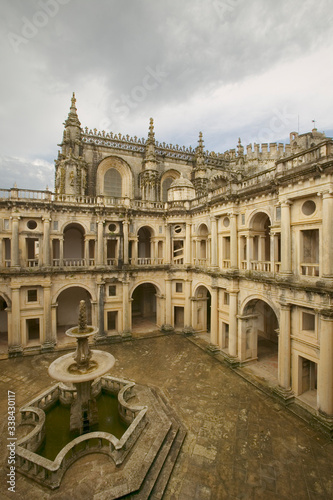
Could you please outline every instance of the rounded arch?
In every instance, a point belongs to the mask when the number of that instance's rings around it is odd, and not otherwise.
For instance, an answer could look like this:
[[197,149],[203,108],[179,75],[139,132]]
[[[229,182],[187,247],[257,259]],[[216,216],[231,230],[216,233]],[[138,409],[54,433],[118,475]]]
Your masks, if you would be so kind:
[[249,228],[255,230],[263,230],[267,224],[268,223],[269,227],[272,223],[272,217],[268,210],[262,209],[256,209],[251,215],[249,219]]
[[155,283],[149,281],[147,282],[137,283],[130,294],[131,299],[132,311],[131,317],[132,319],[132,333],[146,333],[158,330],[157,322],[158,310],[157,296],[159,289]]
[[148,281],[144,279],[139,280],[141,281],[136,282],[130,290],[130,298],[132,298],[133,292],[140,286],[144,284],[150,284],[154,286],[155,287],[158,294],[162,294],[161,289],[159,284],[153,280],[149,279],[151,280]]
[[201,223],[198,228],[198,235],[200,236],[207,237],[209,233],[208,227],[206,223]]
[[205,332],[210,332],[211,318],[211,291],[210,287],[205,284],[199,283],[195,286],[193,293],[194,297],[193,318],[193,326],[195,330]]
[[277,306],[276,306],[274,302],[266,297],[264,298],[261,296],[255,295],[250,295],[246,297],[240,307],[241,313],[241,315],[244,315],[247,307],[250,303],[254,303],[258,301],[261,301],[267,303],[267,304],[274,312],[277,318],[279,319],[279,310]]
[[219,189],[228,185],[229,181],[230,180],[226,177],[228,176],[220,175],[216,175],[211,178],[210,182],[213,190],[218,189]]
[[241,326],[242,330],[242,335],[246,340],[245,353],[245,358],[250,359],[258,358],[258,361],[265,361],[269,370],[275,377],[277,375],[278,340],[279,318],[275,305],[270,301],[265,298],[254,296],[249,296],[244,302],[241,309],[243,318]]
[[175,179],[180,178],[180,174],[177,170],[171,169],[167,171],[166,171],[161,178],[161,190],[160,188],[161,196],[161,201],[165,201],[164,202],[168,201],[168,190]]
[[89,290],[85,286],[69,285],[58,291],[57,298],[57,320],[56,324],[57,330],[57,337],[60,339],[68,339],[65,335],[66,330],[78,324],[79,306],[81,300],[85,300],[86,304],[87,320],[88,324],[92,324],[92,296]]
[[85,229],[81,224],[72,222],[68,224],[64,227],[63,233],[64,239],[63,247],[64,255],[64,264],[71,263],[70,265],[77,263],[83,259],[84,259],[84,245]]
[[[126,197],[133,198],[133,174],[131,168],[127,162],[120,158],[116,156],[109,156],[101,161],[97,168],[96,181],[96,195],[111,196],[105,192],[108,187],[108,177],[106,177],[107,172],[112,169],[118,173],[120,177],[121,181],[119,185],[121,188],[121,196]],[[105,186],[105,180],[107,181]]]
[[[150,259],[152,256],[152,239],[154,235],[154,230],[149,226],[144,225],[140,227],[137,232],[138,240],[138,258],[140,263],[140,259]],[[144,264],[144,263],[149,264],[150,262],[142,260],[141,263]]]

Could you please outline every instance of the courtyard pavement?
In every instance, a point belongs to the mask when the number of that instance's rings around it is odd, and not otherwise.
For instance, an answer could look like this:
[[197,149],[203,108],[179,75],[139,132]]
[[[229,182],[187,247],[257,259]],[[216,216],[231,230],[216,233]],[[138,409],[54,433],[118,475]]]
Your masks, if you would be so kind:
[[[163,499],[168,500],[269,499],[326,500],[333,498],[333,443],[325,435],[315,431],[299,419],[186,338],[181,335],[168,335],[134,340],[101,348],[115,355],[116,363],[110,374],[162,389],[187,429],[187,434]],[[15,392],[17,409],[53,383],[47,372],[48,364],[62,354],[58,352],[36,356],[30,356],[0,361],[0,382],[1,448],[0,498],[29,499],[75,500],[108,499],[100,493],[106,488],[112,469],[109,458],[102,455],[93,455],[80,459],[66,472],[61,487],[54,491],[42,487],[18,474],[16,476],[16,493],[7,491],[6,449],[7,439],[7,390]]]

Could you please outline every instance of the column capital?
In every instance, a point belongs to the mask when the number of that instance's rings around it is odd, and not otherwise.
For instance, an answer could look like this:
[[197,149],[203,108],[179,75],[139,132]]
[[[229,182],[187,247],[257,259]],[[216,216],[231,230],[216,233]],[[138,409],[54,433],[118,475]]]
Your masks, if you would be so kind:
[[279,304],[281,309],[286,310],[290,310],[292,305],[292,304],[282,301],[278,301]]
[[289,199],[284,199],[286,200],[282,200],[280,203],[281,207],[290,207],[293,203],[293,201]]

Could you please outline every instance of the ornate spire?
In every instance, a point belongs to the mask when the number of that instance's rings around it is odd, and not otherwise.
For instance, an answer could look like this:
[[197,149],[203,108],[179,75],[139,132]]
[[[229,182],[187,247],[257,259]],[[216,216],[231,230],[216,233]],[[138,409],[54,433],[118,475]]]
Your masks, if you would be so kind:
[[71,105],[67,120],[64,122],[65,127],[72,126],[81,127],[81,124],[78,118],[76,106],[76,101],[75,94],[74,91],[71,100]]
[[154,126],[154,122],[153,118],[150,118],[150,123],[148,137],[147,143],[150,143],[155,144],[155,139]]
[[204,147],[203,136],[202,132],[199,132],[199,136],[198,145],[196,149],[195,156],[196,169],[197,168],[204,168],[205,164]]
[[154,123],[153,118],[150,118],[150,123],[149,127],[148,138],[146,142],[146,147],[145,160],[146,164],[148,161],[150,165],[149,168],[152,168],[151,162],[157,163],[156,162],[155,139],[154,127]]
[[239,157],[244,155],[244,148],[241,143],[241,138],[239,138],[237,148],[237,156]]

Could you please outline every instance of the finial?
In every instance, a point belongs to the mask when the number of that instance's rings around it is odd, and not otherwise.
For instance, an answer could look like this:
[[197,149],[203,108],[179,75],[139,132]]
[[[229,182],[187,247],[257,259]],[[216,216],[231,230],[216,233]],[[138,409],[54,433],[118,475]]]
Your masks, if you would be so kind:
[[154,126],[154,122],[153,118],[150,118],[150,123],[149,127],[148,140],[151,142],[155,142]]
[[204,154],[204,149],[203,135],[201,131],[199,133],[199,137],[197,150],[197,154],[203,156]]
[[87,325],[86,308],[86,304],[84,300],[81,300],[80,302],[79,309],[78,328],[78,332],[82,333],[87,331]]
[[75,93],[74,91],[71,99],[71,107],[76,107],[75,104],[76,106],[76,102]]

